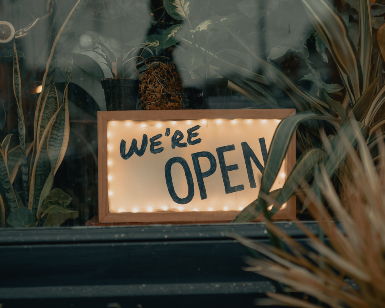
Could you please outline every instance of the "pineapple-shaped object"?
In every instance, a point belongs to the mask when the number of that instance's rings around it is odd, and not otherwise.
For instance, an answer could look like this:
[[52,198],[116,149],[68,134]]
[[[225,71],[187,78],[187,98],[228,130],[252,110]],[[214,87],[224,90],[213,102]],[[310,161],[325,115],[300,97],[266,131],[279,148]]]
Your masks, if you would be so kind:
[[140,79],[140,93],[141,95],[140,104],[143,110],[179,110],[183,108],[184,90],[181,78],[176,69],[174,64],[157,62],[152,64],[143,74]]

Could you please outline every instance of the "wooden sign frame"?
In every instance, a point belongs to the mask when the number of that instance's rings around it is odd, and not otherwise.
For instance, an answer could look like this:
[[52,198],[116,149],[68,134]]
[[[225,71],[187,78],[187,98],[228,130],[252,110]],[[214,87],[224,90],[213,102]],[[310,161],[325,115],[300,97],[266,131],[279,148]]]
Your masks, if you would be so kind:
[[[266,119],[284,119],[295,114],[295,109],[246,109],[224,110],[206,110],[167,110],[147,111],[143,110],[131,111],[99,111],[97,114],[98,138],[98,177],[99,199],[99,223],[142,222],[152,223],[161,222],[197,222],[201,221],[210,222],[231,221],[240,211],[236,211],[168,212],[140,213],[110,213],[108,201],[107,156],[107,125],[109,121],[144,121],[148,120],[155,121],[160,121],[214,119]],[[295,197],[291,197],[287,202],[286,208],[280,210],[274,216],[275,220],[295,219],[296,215]],[[296,154],[295,150],[296,139],[294,133],[285,158],[286,162],[286,174],[290,174],[296,162]]]

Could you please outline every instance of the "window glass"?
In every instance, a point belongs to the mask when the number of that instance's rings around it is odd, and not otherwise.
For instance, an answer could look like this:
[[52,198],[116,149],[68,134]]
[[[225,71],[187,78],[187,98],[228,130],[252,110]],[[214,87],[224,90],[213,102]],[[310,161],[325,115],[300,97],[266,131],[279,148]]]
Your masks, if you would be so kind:
[[[328,50],[322,27],[315,29],[310,7],[314,1],[284,0],[53,0],[1,0],[0,5],[0,134],[2,144],[1,175],[1,225],[6,227],[41,226],[83,226],[98,214],[98,152],[97,111],[117,110],[240,109],[272,109],[293,108],[298,112],[311,111],[322,114],[321,108],[332,108],[326,112],[339,115],[339,106],[346,106],[348,98],[332,53]],[[321,1],[335,12],[353,52],[360,50],[359,9],[354,1]],[[311,134],[320,129],[317,123],[310,124],[297,138],[297,157],[319,141]],[[373,18],[373,41],[378,29],[384,21],[382,1],[370,1]],[[380,68],[383,62],[376,43],[372,50],[375,55],[369,64]],[[321,9],[321,20],[332,23]],[[327,124],[324,128],[327,132],[334,129]]]

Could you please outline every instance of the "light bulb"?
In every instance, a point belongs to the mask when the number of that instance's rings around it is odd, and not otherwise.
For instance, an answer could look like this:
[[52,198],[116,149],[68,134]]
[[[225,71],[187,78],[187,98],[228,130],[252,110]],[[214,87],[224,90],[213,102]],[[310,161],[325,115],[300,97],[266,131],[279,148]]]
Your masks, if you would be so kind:
[[272,205],[268,207],[268,210],[271,210],[273,207],[273,205]]
[[147,210],[148,212],[152,212],[153,210],[153,208],[152,207],[148,207]]
[[214,208],[210,207],[209,206],[208,211],[213,211],[213,209]]
[[112,190],[111,192],[110,190],[108,194],[110,195],[108,196],[110,196],[114,195],[113,194]]
[[111,125],[114,126],[118,125],[117,124],[117,121],[111,121]]
[[124,209],[120,208],[121,209],[118,209],[119,214],[120,213],[124,212]]
[[132,212],[135,213],[139,212],[138,211],[138,208],[133,208]]
[[36,88],[36,92],[37,94],[42,92],[42,85],[41,85]]
[[168,207],[166,206],[162,206],[162,210],[167,211],[168,209]]
[[206,123],[207,125],[207,120],[202,120],[201,123],[205,125]]
[[107,137],[110,138],[113,136],[112,133],[108,132],[110,133],[107,133]]
[[198,209],[196,208],[194,208],[193,211],[198,211]]
[[262,120],[262,124],[266,124],[267,121],[266,120]]
[[287,203],[284,203],[281,208],[281,209],[285,209],[287,207]]
[[161,128],[162,127],[162,123],[157,123],[156,127],[157,125],[157,128]]
[[282,121],[277,119],[276,122],[279,123]]
[[242,211],[243,209],[243,207],[238,207],[238,210]]
[[144,123],[142,123],[141,126],[142,128],[146,128],[148,126]]
[[224,211],[228,211],[228,207],[226,205],[224,208]]
[[250,119],[246,121],[248,123],[246,124],[251,124],[252,122],[252,120]]
[[174,125],[176,124],[176,121],[172,121],[171,124]]
[[110,166],[114,163],[110,160],[108,162],[109,167]]
[[221,121],[223,120],[220,119],[216,120],[217,125],[218,124],[221,124],[223,122]]
[[231,121],[232,124],[236,124],[237,122],[235,119]]
[[283,172],[281,172],[280,175],[281,178],[285,178],[285,173]]
[[112,175],[108,176],[108,180],[110,181],[114,178],[111,176]]
[[187,125],[190,125],[191,123],[191,121],[189,119],[187,122]]
[[178,209],[179,211],[183,211],[185,209],[181,206],[179,206]]
[[130,121],[126,121],[125,124],[126,126],[130,126],[131,124],[131,122]]

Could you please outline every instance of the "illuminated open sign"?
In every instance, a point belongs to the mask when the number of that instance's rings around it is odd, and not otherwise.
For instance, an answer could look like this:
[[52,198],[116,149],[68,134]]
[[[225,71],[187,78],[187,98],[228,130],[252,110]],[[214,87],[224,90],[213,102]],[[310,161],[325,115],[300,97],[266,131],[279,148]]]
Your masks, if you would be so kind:
[[[124,111],[98,112],[99,172],[99,222],[106,222],[225,221],[231,221],[241,210],[258,197],[260,180],[270,144],[276,128],[281,120],[295,113],[291,108],[280,110],[244,110]],[[293,139],[272,190],[282,187],[295,162],[295,141]],[[291,198],[274,217],[280,219],[295,217],[295,204]]]

